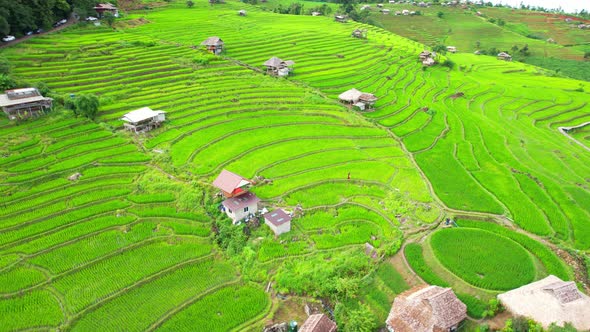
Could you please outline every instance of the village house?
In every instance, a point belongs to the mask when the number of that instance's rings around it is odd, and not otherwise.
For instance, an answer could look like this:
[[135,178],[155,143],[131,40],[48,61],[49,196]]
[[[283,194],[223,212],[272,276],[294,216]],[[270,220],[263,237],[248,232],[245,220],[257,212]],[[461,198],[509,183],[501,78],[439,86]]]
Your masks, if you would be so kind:
[[240,221],[244,219],[249,218],[255,214],[258,210],[258,204],[260,200],[254,193],[250,192],[246,192],[238,196],[232,197],[227,199],[222,202],[222,209],[231,220],[233,224],[237,224]]
[[389,332],[452,332],[457,330],[461,322],[466,318],[467,306],[459,300],[454,293],[451,288],[444,288],[437,286],[428,286],[422,285],[413,288],[402,293],[395,298],[390,312],[385,323]]
[[512,58],[509,54],[505,52],[500,52],[497,56],[498,59],[501,60],[508,61],[512,61]]
[[143,107],[143,108],[130,112],[126,114],[120,119],[124,121],[124,128],[128,130],[136,133],[149,131],[160,126],[165,120],[165,112],[161,110],[155,111],[148,107]]
[[223,195],[227,198],[236,197],[241,195],[247,192],[252,184],[252,182],[234,173],[224,169],[213,182],[213,185],[222,191]]
[[386,15],[388,15],[390,12],[390,10],[388,9],[382,9],[381,12]]
[[309,316],[299,330],[299,332],[337,332],[337,325],[324,314],[314,314]]
[[514,315],[528,317],[542,324],[545,329],[552,323],[562,326],[569,321],[577,330],[582,331],[590,330],[590,297],[579,291],[574,281],[564,281],[553,275],[551,275],[543,279],[499,295],[498,298],[504,307]]
[[315,16],[321,16],[321,13],[319,12],[314,11],[310,13],[312,14],[310,15]]
[[246,11],[244,10],[239,10],[238,13],[239,16],[246,16]]
[[408,10],[402,10],[402,15],[406,16],[409,15],[410,15],[410,11]]
[[288,76],[293,71],[294,61],[290,60],[284,61],[277,57],[272,57],[263,64],[267,67],[267,73],[272,75],[281,77]]
[[446,47],[448,52],[455,53],[457,52],[457,48],[454,46],[448,46]]
[[356,29],[352,32],[351,36],[357,38],[366,39],[367,37],[367,30],[365,29]]
[[6,90],[5,93],[0,95],[0,106],[11,121],[22,118],[36,117],[42,114],[47,110],[51,109],[53,99],[42,96],[38,89],[34,88],[21,88],[19,89]]
[[205,46],[206,50],[216,55],[218,55],[222,53],[224,49],[224,44],[223,40],[216,36],[214,36],[208,38],[199,45],[204,46]]
[[119,17],[119,13],[117,7],[110,3],[100,3],[95,6],[94,9],[97,13],[97,16],[100,18],[104,17],[104,14],[108,12],[109,13],[116,17]]
[[334,17],[336,22],[345,23],[347,22],[347,17],[344,15],[335,15],[335,17]]
[[274,233],[277,236],[284,233],[289,232],[291,228],[291,223],[292,217],[283,210],[282,209],[278,209],[271,212],[269,212],[263,215],[265,222]]
[[435,57],[436,59],[436,52],[431,52],[427,50],[425,50],[419,54],[419,58],[424,66],[431,66],[435,64],[436,64]]
[[358,90],[353,88],[340,94],[339,97],[340,101],[347,103],[359,108],[361,110],[365,110],[372,109],[377,99],[373,94],[368,93],[364,93]]

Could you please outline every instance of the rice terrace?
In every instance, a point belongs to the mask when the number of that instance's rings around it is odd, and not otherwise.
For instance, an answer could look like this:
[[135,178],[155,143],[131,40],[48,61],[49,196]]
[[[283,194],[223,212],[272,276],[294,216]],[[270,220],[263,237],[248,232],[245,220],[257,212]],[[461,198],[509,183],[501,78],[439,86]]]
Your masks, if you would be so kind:
[[586,10],[572,15],[538,8],[508,8],[465,1],[359,3],[355,1],[259,0],[123,0],[101,3],[92,0],[0,1],[0,32],[5,38],[0,50],[0,207],[0,331],[399,331],[590,331],[590,43],[590,16]]

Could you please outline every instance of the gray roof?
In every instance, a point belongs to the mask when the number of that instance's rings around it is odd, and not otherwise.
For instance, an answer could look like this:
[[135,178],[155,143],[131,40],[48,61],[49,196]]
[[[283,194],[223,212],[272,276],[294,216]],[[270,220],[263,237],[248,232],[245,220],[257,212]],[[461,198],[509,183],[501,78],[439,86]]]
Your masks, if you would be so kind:
[[206,46],[217,46],[222,45],[225,43],[219,37],[215,36],[207,38],[205,41],[204,40],[201,44],[201,45]]
[[255,195],[251,191],[246,193],[239,196],[230,198],[223,201],[222,204],[225,208],[227,208],[231,210],[235,210],[239,209],[256,204],[261,200]]
[[276,226],[279,226],[283,224],[291,221],[292,219],[285,211],[281,209],[278,209],[271,212],[264,214],[264,218],[271,223]]
[[280,67],[281,63],[284,61],[277,57],[272,57],[264,63],[265,66],[272,67]]
[[0,94],[0,107],[4,107],[17,105],[46,100],[52,100],[51,98],[47,98],[42,96],[36,88],[22,88],[20,89],[6,90],[4,94]]

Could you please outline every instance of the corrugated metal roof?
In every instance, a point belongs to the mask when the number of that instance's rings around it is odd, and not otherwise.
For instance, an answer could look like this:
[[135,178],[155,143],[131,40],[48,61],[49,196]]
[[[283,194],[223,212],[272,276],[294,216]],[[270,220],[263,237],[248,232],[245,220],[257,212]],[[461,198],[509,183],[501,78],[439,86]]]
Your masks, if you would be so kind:
[[42,96],[35,96],[26,98],[12,99],[8,98],[8,94],[1,94],[0,97],[0,107],[12,106],[22,104],[40,101],[47,100],[52,100],[51,98],[47,98]]
[[224,169],[213,182],[214,186],[228,193],[232,193],[236,189],[244,186],[250,184],[250,181],[234,173]]
[[357,102],[360,97],[362,94],[363,93],[358,90],[353,88],[340,94],[339,97],[339,99],[344,101],[351,102]]
[[285,211],[281,209],[278,209],[271,212],[264,214],[264,218],[276,226],[278,226],[291,221],[292,219]]
[[225,208],[232,210],[237,210],[255,204],[257,204],[260,200],[256,195],[251,192],[244,193],[246,194],[235,197],[230,198],[223,201],[222,204]]
[[142,121],[152,118],[153,118],[160,114],[165,114],[166,112],[160,110],[156,111],[155,111],[148,107],[144,107],[137,110],[135,110],[124,115],[121,120],[132,123],[136,123]]

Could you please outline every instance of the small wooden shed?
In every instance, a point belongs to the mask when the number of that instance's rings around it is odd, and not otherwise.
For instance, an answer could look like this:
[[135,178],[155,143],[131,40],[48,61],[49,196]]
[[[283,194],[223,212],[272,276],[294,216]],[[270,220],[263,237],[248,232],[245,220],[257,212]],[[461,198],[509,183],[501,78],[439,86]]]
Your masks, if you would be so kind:
[[206,47],[207,51],[208,51],[216,55],[218,55],[222,53],[224,49],[224,43],[222,39],[216,36],[213,36],[208,38],[199,45]]
[[146,132],[158,127],[165,121],[165,112],[160,110],[155,111],[148,107],[143,107],[143,108],[130,112],[126,114],[120,119],[124,121],[124,128],[135,133]]
[[356,38],[365,39],[367,38],[367,29],[356,29],[352,32],[351,36]]
[[36,117],[43,114],[47,110],[51,109],[53,99],[42,96],[38,89],[34,88],[23,88],[19,89],[6,90],[4,94],[0,94],[0,106],[11,121],[22,118]]
[[497,56],[498,59],[501,60],[508,61],[512,61],[512,58],[509,54],[505,52],[500,52]]
[[272,57],[263,64],[267,67],[267,74],[282,77],[287,76],[293,72],[293,67],[295,62],[291,60],[283,60],[277,57]]

